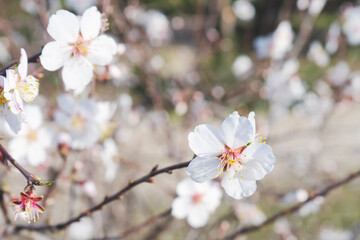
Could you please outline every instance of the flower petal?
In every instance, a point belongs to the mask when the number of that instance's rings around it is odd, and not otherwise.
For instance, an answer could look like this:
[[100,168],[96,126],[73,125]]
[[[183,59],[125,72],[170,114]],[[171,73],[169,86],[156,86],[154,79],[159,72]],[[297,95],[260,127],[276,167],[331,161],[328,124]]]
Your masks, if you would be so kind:
[[275,161],[275,157],[270,146],[266,144],[253,143],[244,150],[243,154],[246,155],[245,162],[245,166],[248,171],[243,173],[244,179],[249,180],[258,180],[262,179],[265,175],[269,173],[273,170]]
[[221,132],[226,145],[232,148],[235,148],[243,146],[252,141],[254,138],[253,128],[248,118],[239,116],[239,115],[235,110],[229,117],[225,119],[221,126]]
[[20,92],[21,97],[25,102],[30,103],[38,96],[39,90],[39,85],[38,80],[34,77],[30,75],[31,76],[26,77],[25,80],[25,85],[24,89]]
[[191,203],[190,200],[190,198],[182,197],[178,197],[173,201],[172,206],[172,212],[171,212],[174,217],[178,219],[183,219],[188,215],[189,211],[189,207]]
[[81,19],[80,26],[82,36],[85,40],[89,40],[93,39],[99,35],[101,26],[101,13],[97,10],[98,9],[94,6],[86,10],[83,15]]
[[105,35],[103,35],[98,37],[92,41],[88,48],[88,53],[87,57],[91,63],[98,65],[106,65],[110,63],[113,57],[116,53],[117,47],[115,42],[112,38]]
[[189,174],[191,179],[197,182],[201,183],[212,179],[218,176],[219,174],[219,170],[217,169],[219,164],[219,161],[216,156],[211,156],[203,157],[197,156],[196,158],[191,161],[187,169],[188,174]]
[[239,176],[235,177],[235,173],[234,171],[230,171],[230,173],[225,175],[221,183],[225,190],[228,195],[236,199],[240,199],[244,197],[248,197],[252,195],[256,190],[257,186],[256,181],[246,180],[242,180]]
[[253,111],[249,113],[248,118],[252,126],[253,130],[253,135],[255,138],[256,132],[256,125],[255,118],[255,114]]
[[207,155],[211,154],[212,155],[217,156],[221,154],[221,149],[225,148],[224,147],[221,136],[216,128],[210,125],[205,124],[201,124],[196,127],[195,130],[188,135],[189,145],[192,151],[197,155]]
[[74,90],[76,95],[77,94],[81,93],[90,82],[93,76],[93,66],[86,58],[82,57],[74,57],[69,60],[65,62],[62,73],[63,81],[64,81],[66,90]]
[[55,41],[53,41],[46,44],[43,49],[40,57],[40,61],[42,65],[46,70],[50,71],[54,71],[58,69],[64,65],[65,61],[66,61],[70,58],[72,51],[72,47],[68,44],[65,42]]
[[67,42],[68,43],[72,43],[76,41],[79,35],[80,24],[78,19],[77,16],[70,12],[65,10],[58,10],[55,14],[50,17],[49,22],[47,29],[47,30],[51,37],[57,41]]
[[27,75],[28,67],[28,62],[27,55],[24,49],[22,47],[21,50],[21,55],[18,68],[18,71],[21,77],[21,79],[25,79]]
[[204,205],[193,205],[190,209],[187,220],[190,226],[194,227],[192,228],[197,228],[202,227],[206,224],[209,218],[209,212]]

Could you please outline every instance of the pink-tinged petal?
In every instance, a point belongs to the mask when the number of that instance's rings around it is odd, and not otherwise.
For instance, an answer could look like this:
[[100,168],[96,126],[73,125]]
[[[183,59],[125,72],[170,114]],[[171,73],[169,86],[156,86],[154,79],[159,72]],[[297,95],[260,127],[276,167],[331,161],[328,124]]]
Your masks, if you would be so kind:
[[21,49],[21,53],[20,62],[18,67],[18,71],[20,75],[21,79],[25,79],[27,75],[28,67],[28,62],[27,55],[24,49],[22,47]]
[[90,82],[92,80],[93,74],[93,66],[86,58],[82,57],[74,57],[67,61],[66,61],[62,71],[62,76],[65,86],[66,90],[74,90],[76,94],[80,94]]
[[224,145],[222,141],[222,139],[217,129],[214,127],[210,125],[205,124],[201,124],[196,127],[195,130],[188,135],[189,145],[192,151],[197,155],[212,155],[216,156],[220,155],[222,151],[220,150],[224,149]]
[[109,64],[116,53],[117,49],[116,43],[115,42],[112,38],[105,35],[102,35],[93,40],[89,46],[88,47],[88,52],[87,59],[94,64],[103,66]]
[[254,139],[254,132],[251,123],[248,118],[239,116],[238,112],[233,112],[229,117],[225,119],[221,126],[221,133],[222,133],[225,144],[231,148],[237,148],[245,145],[250,142]]
[[186,198],[178,197],[173,201],[172,206],[172,212],[171,212],[174,217],[178,219],[184,219],[189,213],[189,207],[191,204],[190,198]]
[[47,29],[47,30],[51,37],[57,41],[72,43],[76,41],[79,35],[80,25],[79,21],[77,17],[77,16],[70,12],[65,10],[58,10],[55,14],[50,17],[49,22]]
[[228,195],[236,199],[240,199],[242,198],[251,196],[256,190],[257,186],[256,185],[256,181],[250,181],[242,180],[240,175],[237,175],[237,177],[235,177],[235,173],[236,172],[232,171],[228,174],[225,174],[225,175],[222,180],[222,183],[221,183],[225,190]]
[[5,93],[4,96],[9,102],[8,101],[8,105],[13,114],[17,115],[22,112],[23,112],[23,101],[19,92],[19,91],[15,90],[17,91],[13,91],[13,93]]
[[191,179],[197,182],[202,183],[217,177],[219,175],[220,171],[218,169],[219,163],[220,161],[215,157],[217,156],[211,156],[203,157],[197,156],[196,158],[191,161],[187,169],[188,174],[189,174]]
[[72,47],[68,44],[64,42],[54,41],[53,41],[46,44],[43,49],[40,57],[40,61],[42,65],[45,69],[49,71],[53,71],[57,70],[64,65],[64,64],[71,56],[72,51]]
[[200,206],[194,205],[190,208],[190,212],[188,216],[187,220],[190,226],[194,227],[192,228],[197,228],[205,226],[208,221],[209,217],[209,212],[204,205],[198,205]]
[[101,13],[97,10],[98,9],[94,6],[86,10],[83,15],[81,19],[80,26],[81,32],[83,39],[88,40],[94,39],[95,38],[99,35],[101,27]]

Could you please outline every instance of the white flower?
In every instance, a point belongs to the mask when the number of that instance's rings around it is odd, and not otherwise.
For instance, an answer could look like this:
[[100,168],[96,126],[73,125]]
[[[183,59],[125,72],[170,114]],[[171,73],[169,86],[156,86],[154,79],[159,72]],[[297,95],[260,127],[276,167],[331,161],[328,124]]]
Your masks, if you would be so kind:
[[256,12],[255,8],[252,4],[252,3],[246,0],[238,0],[234,2],[232,6],[234,12],[239,19],[246,22],[251,21],[254,17]]
[[93,64],[103,66],[109,64],[117,50],[116,42],[110,37],[101,34],[102,30],[102,25],[101,14],[96,7],[91,7],[84,12],[83,16],[79,18],[72,13],[64,10],[58,10],[55,15],[50,16],[47,32],[56,40],[46,44],[43,49],[40,58],[41,63],[46,70],[53,71],[63,67],[62,76],[66,90],[74,90],[76,94],[82,93],[93,77]]
[[268,35],[266,36],[262,36],[256,37],[253,43],[256,53],[256,57],[259,59],[263,59],[269,57],[272,43],[272,35]]
[[313,41],[310,46],[310,48],[307,54],[307,58],[310,60],[316,62],[314,63],[320,67],[326,67],[329,63],[330,60],[328,55],[326,51],[324,49],[319,41]]
[[323,228],[320,232],[319,236],[319,240],[348,240],[355,239],[352,232],[349,230],[344,231],[344,230],[335,229],[327,228]]
[[26,162],[33,166],[37,166],[45,161],[47,156],[46,150],[51,144],[51,134],[47,128],[43,126],[43,115],[41,110],[39,106],[35,105],[26,105],[24,110],[26,117],[26,124],[23,124],[22,128],[18,135],[11,140],[9,144],[9,149],[13,157],[17,160],[22,163]]
[[349,77],[350,71],[349,65],[344,61],[340,61],[333,67],[328,71],[328,77],[331,83],[336,86],[341,86],[345,84]]
[[155,10],[150,10],[148,11],[142,15],[142,24],[145,28],[147,36],[148,36],[150,42],[152,46],[158,47],[164,44],[169,41],[171,35],[170,26],[169,20],[167,18],[162,12]]
[[248,74],[252,67],[253,66],[252,61],[247,55],[239,55],[235,60],[232,66],[232,72],[234,75],[236,77],[240,79],[246,77],[247,73]]
[[6,78],[2,76],[0,76],[0,116],[5,120],[9,127],[14,133],[18,133],[21,128],[21,125],[24,119],[23,115],[22,113],[16,114],[14,114],[11,110],[9,105],[9,101],[5,98],[4,93],[4,85],[7,85]]
[[358,7],[349,8],[345,10],[344,14],[344,18],[343,31],[346,36],[347,40],[347,42],[351,45],[355,46],[360,44],[360,6],[356,6]]
[[288,192],[281,200],[281,202],[285,205],[290,205],[292,204],[306,201],[308,198],[308,192],[304,189],[298,189],[294,191]]
[[252,226],[252,225],[256,226],[262,224],[266,219],[266,217],[264,213],[254,204],[252,204],[244,202],[237,202],[234,207],[235,213],[240,222],[243,226]]
[[55,119],[58,125],[60,125],[64,130],[68,131],[71,137],[71,147],[74,149],[83,149],[92,147],[95,142],[99,139],[100,135],[100,129],[94,118],[97,113],[97,108],[95,103],[91,100],[87,99],[79,103],[75,102],[74,98],[72,96],[67,94],[62,95],[58,96],[57,100],[60,110],[55,111]]
[[302,217],[305,217],[311,214],[317,213],[320,209],[321,206],[324,202],[324,197],[320,196],[319,196],[314,199],[308,202],[298,210],[298,214]]
[[271,172],[274,166],[275,160],[271,147],[261,140],[257,141],[255,130],[255,113],[251,112],[248,118],[239,116],[238,112],[233,112],[229,117],[225,119],[221,126],[221,130],[219,131],[211,125],[202,124],[196,127],[194,131],[189,134],[188,138],[190,147],[197,156],[190,163],[187,170],[193,180],[197,182],[204,182],[214,178],[223,174],[222,185],[225,189],[226,193],[232,197],[238,199],[252,195],[256,189],[256,180],[260,180],[267,174]]
[[339,24],[337,22],[333,22],[335,23],[332,23],[328,31],[327,35],[326,39],[327,38],[325,47],[327,52],[331,53],[329,54],[334,54],[337,50],[339,45],[341,32],[341,28]]
[[119,157],[118,148],[115,141],[111,138],[109,138],[104,141],[104,147],[102,151],[101,152],[101,157],[106,169],[105,176],[105,181],[107,182],[111,182],[115,179],[119,166],[119,161],[118,163]]
[[285,55],[292,47],[292,43],[294,36],[291,25],[289,21],[282,21],[278,26],[277,28],[273,34],[272,46],[270,52],[271,57],[274,59],[279,60],[277,59],[282,59]]
[[305,10],[309,7],[310,3],[310,0],[297,0],[297,8],[301,11]]
[[308,11],[310,15],[315,16],[317,15],[321,12],[325,5],[327,1],[328,0],[311,0]]
[[33,101],[38,94],[39,83],[37,79],[31,75],[27,76],[28,64],[27,54],[24,49],[21,49],[21,53],[20,62],[18,66],[17,71],[10,69],[6,70],[6,78],[3,80],[6,82],[4,86],[4,94],[5,98],[9,101],[8,104],[11,110],[14,114],[18,114],[23,111],[23,101],[29,103]]
[[204,183],[198,183],[194,182],[190,179],[185,179],[177,185],[176,191],[179,196],[173,201],[172,208],[172,215],[178,219],[182,219],[186,218],[190,226],[197,228],[204,226],[207,222],[211,213],[213,213],[219,205],[221,201],[222,193],[219,188],[217,183],[211,181]]

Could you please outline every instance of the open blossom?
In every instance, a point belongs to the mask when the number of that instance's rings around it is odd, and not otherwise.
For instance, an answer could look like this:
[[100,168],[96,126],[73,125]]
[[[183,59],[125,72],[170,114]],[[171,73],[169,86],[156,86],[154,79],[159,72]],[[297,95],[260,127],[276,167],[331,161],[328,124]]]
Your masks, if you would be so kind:
[[56,123],[69,133],[71,137],[71,144],[70,144],[73,149],[84,149],[92,147],[95,142],[99,139],[100,135],[100,129],[94,117],[98,114],[96,103],[89,99],[87,99],[79,103],[78,104],[75,100],[71,95],[67,94],[62,95],[58,96],[57,101],[60,109],[56,111],[54,116]]
[[8,100],[8,104],[11,110],[14,114],[18,114],[23,111],[23,101],[29,103],[33,101],[38,94],[39,90],[38,91],[39,86],[38,79],[37,79],[31,75],[27,75],[28,66],[28,62],[27,55],[24,49],[21,49],[21,53],[20,62],[18,66],[17,71],[10,69],[6,70],[6,78],[4,78],[5,83],[4,86],[4,97]]
[[89,83],[93,76],[93,64],[103,66],[109,64],[117,50],[116,42],[111,38],[105,35],[101,34],[103,30],[101,14],[96,7],[91,7],[84,12],[83,16],[79,18],[72,13],[65,10],[58,10],[55,15],[50,16],[47,32],[56,40],[46,44],[43,49],[40,58],[41,63],[46,70],[53,71],[63,67],[62,76],[66,90],[74,90],[75,94],[81,93]]
[[233,112],[229,117],[224,120],[219,131],[211,125],[203,124],[196,127],[194,131],[188,135],[189,145],[192,150],[197,156],[190,163],[187,170],[193,180],[197,182],[204,182],[219,176],[223,175],[222,184],[227,194],[236,199],[240,199],[252,195],[255,191],[257,187],[256,180],[261,180],[267,174],[271,172],[274,166],[275,160],[271,147],[264,142],[265,138],[260,137],[256,134],[254,112],[250,113],[248,118],[239,116],[238,112]]
[[26,162],[33,166],[37,166],[42,163],[46,160],[47,154],[46,150],[51,144],[51,134],[48,128],[43,126],[43,115],[41,110],[39,106],[35,105],[25,105],[24,110],[26,117],[26,124],[23,124],[22,128],[18,135],[13,138],[9,143],[9,148],[10,152],[14,158],[21,163],[25,163]]
[[29,224],[31,221],[36,222],[39,218],[39,214],[44,212],[46,210],[36,202],[43,200],[43,196],[41,196],[37,197],[30,189],[30,191],[22,192],[20,194],[20,200],[16,199],[11,202],[12,205],[16,205],[15,214],[15,219],[16,221],[17,217],[21,217],[24,221],[28,221]]
[[178,196],[174,201],[172,205],[172,215],[178,219],[182,219],[187,218],[187,221],[192,227],[197,228],[204,226],[207,222],[211,213],[219,206],[222,194],[216,182],[197,183],[189,179],[185,179],[178,184],[176,189]]

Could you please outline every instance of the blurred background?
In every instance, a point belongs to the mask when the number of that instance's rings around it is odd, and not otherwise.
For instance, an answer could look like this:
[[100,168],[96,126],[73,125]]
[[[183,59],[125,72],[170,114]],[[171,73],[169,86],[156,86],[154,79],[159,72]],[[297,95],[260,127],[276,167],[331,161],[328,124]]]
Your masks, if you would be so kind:
[[[218,128],[226,117],[235,110],[246,117],[251,110],[256,112],[257,131],[267,138],[277,160],[274,171],[258,183],[258,191],[248,199],[236,200],[224,195],[221,205],[211,216],[207,225],[198,229],[191,228],[185,220],[178,220],[167,214],[148,226],[131,233],[127,239],[219,239],[243,226],[255,225],[288,206],[303,201],[313,193],[359,169],[360,117],[360,8],[358,1],[313,0],[236,0],[154,0],[144,1],[88,0],[37,0],[4,1],[0,3],[0,63],[1,69],[20,57],[20,48],[25,48],[29,56],[38,53],[44,44],[52,40],[46,30],[49,17],[59,9],[66,9],[80,16],[89,6],[96,5],[108,20],[108,34],[118,42],[117,54],[110,65],[94,69],[96,76],[86,93],[73,99],[80,104],[89,97],[97,107],[97,112],[87,120],[98,127],[98,132],[84,126],[84,133],[75,134],[55,120],[56,111],[61,111],[61,101],[57,97],[65,93],[60,72],[46,72],[39,63],[29,64],[29,72],[40,78],[40,95],[34,102],[35,107],[28,110],[39,124],[31,130],[44,132],[43,154],[20,151],[21,147],[30,148],[36,139],[28,134],[11,135],[5,123],[1,123],[1,142],[21,164],[44,179],[57,181],[53,188],[37,187],[37,192],[44,195],[46,211],[35,225],[52,224],[62,222],[103,200],[104,196],[115,193],[131,180],[146,175],[157,163],[162,167],[190,160],[193,155],[187,144],[187,135],[200,123],[212,124]],[[6,204],[21,191],[26,183],[22,176],[12,168],[1,167],[2,201],[6,203],[0,218],[1,239],[118,239],[127,230],[169,209],[176,194],[176,184],[187,177],[185,169],[177,170],[171,175],[161,175],[155,178],[155,184],[142,184],[125,195],[123,200],[110,203],[103,209],[61,232],[12,232],[12,226],[23,222],[13,220],[13,209]],[[321,198],[315,199],[298,212],[239,239],[360,239],[360,181],[356,180]],[[81,138],[91,135],[94,140],[89,142]]]

